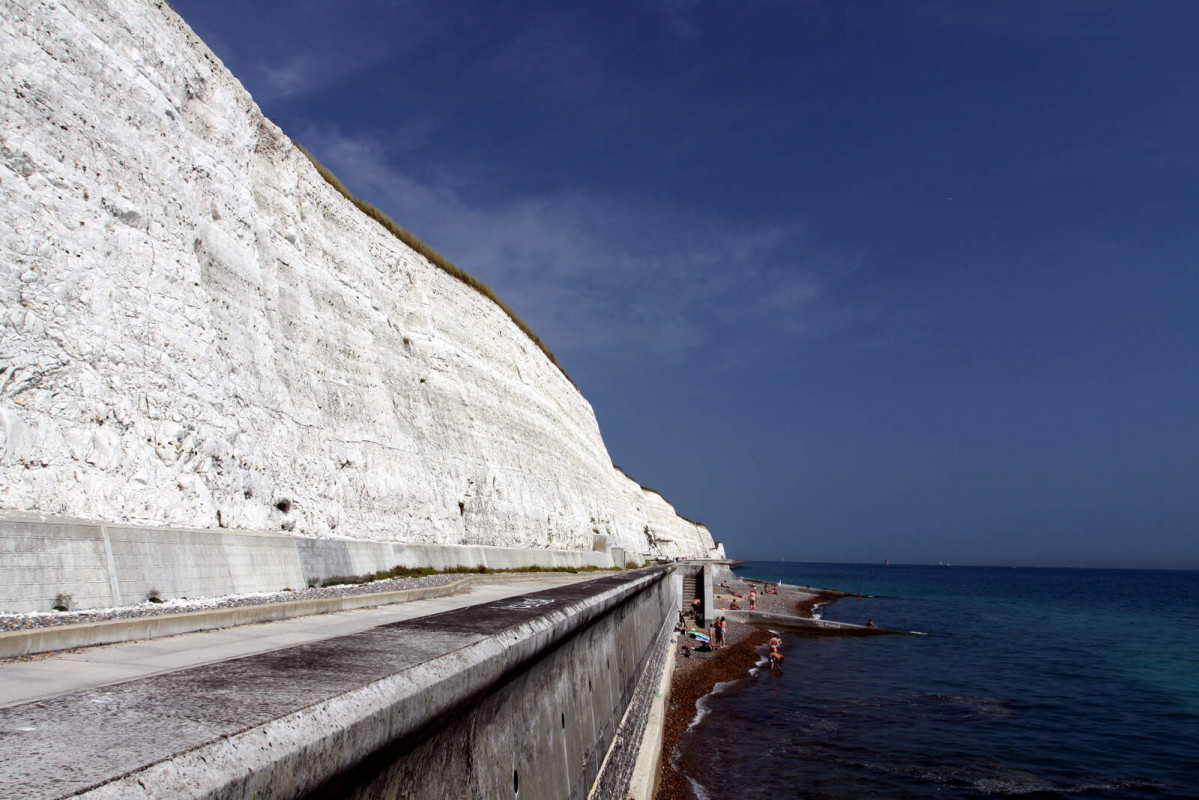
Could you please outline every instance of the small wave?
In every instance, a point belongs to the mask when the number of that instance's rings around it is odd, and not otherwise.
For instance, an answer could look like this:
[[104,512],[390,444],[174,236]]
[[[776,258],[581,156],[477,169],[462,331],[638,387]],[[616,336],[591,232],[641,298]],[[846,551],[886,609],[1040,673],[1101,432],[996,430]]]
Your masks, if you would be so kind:
[[972,765],[912,769],[912,773],[927,781],[949,788],[967,789],[990,795],[1007,795],[1054,791],[1059,789],[1053,783],[1025,770],[996,764],[974,764]]
[[723,691],[729,686],[737,682],[735,679],[731,681],[725,681],[716,683],[708,694],[700,698],[696,704],[696,715],[693,720],[689,723],[687,730],[689,731],[699,724],[705,716],[709,713],[708,704],[710,699]]
[[1117,791],[1158,792],[1169,791],[1182,792],[1185,787],[1156,782],[1131,781],[1101,778],[1094,778],[1087,782],[1081,782],[1075,786],[1066,788],[1059,788],[1058,791],[1064,793],[1076,793],[1100,791]]
[[975,764],[957,767],[945,767],[933,769],[918,769],[910,771],[929,781],[951,788],[965,788],[987,795],[1017,795],[1051,793],[1058,795],[1119,791],[1158,791],[1169,788],[1163,784],[1148,782],[1133,782],[1100,776],[1091,776],[1076,783],[1063,783],[1041,777],[1025,769],[997,764]]
[[924,694],[915,696],[915,700],[920,703],[931,701],[945,711],[956,711],[975,718],[984,717],[992,717],[1001,718],[1010,717],[1013,713],[1009,698],[986,696],[939,694]]
[[687,731],[689,732],[699,724],[708,713],[708,710],[704,701],[707,698],[700,698],[696,705],[696,714],[692,721],[688,724]]
[[687,778],[694,793],[698,800],[711,800],[710,796],[702,785],[694,778],[687,774]]

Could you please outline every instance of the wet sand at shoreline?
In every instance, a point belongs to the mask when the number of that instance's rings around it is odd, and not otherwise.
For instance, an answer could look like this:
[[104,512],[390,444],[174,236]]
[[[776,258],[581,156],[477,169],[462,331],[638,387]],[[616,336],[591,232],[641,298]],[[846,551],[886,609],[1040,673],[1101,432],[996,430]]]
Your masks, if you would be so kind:
[[[693,652],[690,658],[676,655],[670,698],[664,723],[662,757],[659,767],[659,785],[655,800],[695,800],[696,796],[684,773],[674,767],[674,750],[697,715],[697,703],[719,683],[747,678],[751,669],[765,658],[765,645],[772,634],[752,624],[729,622],[725,648],[709,652]],[[756,610],[811,617],[814,607],[838,597],[840,593],[815,590],[783,589],[778,595],[759,595]],[[717,617],[735,599],[742,609],[748,609],[749,580],[734,579],[729,581],[731,590],[718,587],[716,597]],[[694,647],[698,642],[678,633],[675,643],[676,653],[686,644]],[[730,591],[740,594],[741,598],[732,598]],[[762,582],[753,582],[760,590]],[[790,655],[783,647],[784,656]]]

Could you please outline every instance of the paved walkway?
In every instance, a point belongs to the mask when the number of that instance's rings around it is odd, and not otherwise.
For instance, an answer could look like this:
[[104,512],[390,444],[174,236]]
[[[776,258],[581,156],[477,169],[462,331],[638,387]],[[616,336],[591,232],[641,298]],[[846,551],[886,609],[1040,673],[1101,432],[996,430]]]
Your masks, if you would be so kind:
[[102,646],[39,657],[34,660],[0,663],[0,708],[93,688],[354,633],[385,624],[407,620],[541,590],[596,577],[592,575],[568,576],[476,585],[468,591],[449,596],[379,607],[174,636],[168,638]]
[[[416,602],[388,610],[416,618],[390,619],[380,610],[328,615],[326,629],[306,634],[309,640],[262,652],[262,638],[212,664],[212,649],[193,646],[219,633],[244,634],[248,629],[176,636],[186,657],[164,661],[161,653],[117,661],[122,670],[97,680],[93,672],[109,672],[112,659],[96,660],[101,650],[85,654],[92,660],[70,663],[68,654],[28,665],[68,664],[76,671],[55,681],[52,698],[0,707],[0,797],[25,800],[62,800],[82,794],[98,798],[257,797],[345,796],[355,785],[392,786],[387,759],[405,752],[425,725],[454,719],[466,727],[440,741],[457,749],[475,737],[473,712],[502,727],[479,739],[478,758],[491,764],[484,784],[502,788],[518,768],[534,774],[530,787],[549,779],[537,772],[568,745],[575,752],[574,779],[588,782],[603,752],[588,749],[621,718],[619,671],[604,659],[625,659],[623,675],[637,671],[634,653],[575,646],[576,638],[596,625],[628,627],[628,617],[615,616],[626,603],[648,591],[655,603],[669,571],[659,568],[575,579],[480,585],[473,594]],[[461,784],[459,753],[428,752],[405,766],[427,782],[421,796],[454,797]],[[509,753],[509,748],[536,725],[535,743]],[[540,669],[549,653],[568,669]],[[106,647],[105,651],[131,652],[138,644]],[[313,619],[259,626],[263,630]],[[348,620],[366,628],[351,634]],[[144,671],[129,679],[127,667]],[[573,733],[562,732],[569,716]]]

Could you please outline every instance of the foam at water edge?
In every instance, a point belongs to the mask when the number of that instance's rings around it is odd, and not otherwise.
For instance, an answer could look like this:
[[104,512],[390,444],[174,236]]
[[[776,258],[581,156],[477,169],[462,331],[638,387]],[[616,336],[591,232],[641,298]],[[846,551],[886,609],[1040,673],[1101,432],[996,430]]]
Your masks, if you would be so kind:
[[759,651],[759,657],[754,666],[749,671],[750,676],[755,676],[760,672],[761,668],[769,662],[769,656],[763,651]]
[[[721,692],[726,687],[736,682],[735,680],[716,683],[710,693],[698,699],[696,706],[696,715],[689,724],[684,735],[692,730],[708,714],[707,699]],[[678,744],[670,755],[670,765],[679,770],[679,747],[683,741],[681,736]],[[708,796],[695,784],[694,779],[687,777],[692,783],[698,797],[702,800]]]
[[696,706],[697,713],[695,717],[688,726],[687,730],[689,731],[699,723],[708,712],[707,703],[708,699],[723,691],[727,687],[737,682],[737,680],[717,682],[709,693],[697,701]]
[[711,800],[710,796],[699,782],[688,774],[687,779],[698,800]]

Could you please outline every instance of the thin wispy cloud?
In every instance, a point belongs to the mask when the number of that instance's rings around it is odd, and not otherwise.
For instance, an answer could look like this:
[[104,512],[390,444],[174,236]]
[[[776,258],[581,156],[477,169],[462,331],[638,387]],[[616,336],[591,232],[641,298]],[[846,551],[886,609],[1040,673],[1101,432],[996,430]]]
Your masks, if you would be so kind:
[[854,257],[811,244],[801,223],[746,224],[713,217],[697,209],[668,207],[580,191],[512,197],[487,205],[476,201],[460,174],[452,186],[418,178],[394,165],[392,155],[378,138],[346,136],[328,127],[304,131],[302,139],[353,191],[384,209],[398,222],[493,287],[565,361],[601,362],[636,352],[650,361],[681,362],[702,355],[705,361],[719,363],[739,355],[747,343],[767,337],[780,345],[850,333],[852,326],[874,324],[873,315],[853,310],[837,294],[836,281],[853,269]]
[[[219,27],[208,28],[209,18],[187,14],[201,35],[218,51],[263,107],[328,90],[422,48],[448,24],[447,16],[437,4],[423,0],[396,0],[386,3],[341,3],[335,7],[313,0],[301,0],[283,5],[244,3],[222,10]],[[262,24],[269,24],[271,35],[262,36]]]
[[694,16],[694,10],[699,4],[699,0],[660,0],[659,9],[666,22],[668,31],[676,38],[681,40],[696,39],[702,35],[699,25]]
[[315,59],[308,57],[294,59],[282,66],[263,65],[258,69],[271,97],[289,97],[311,89],[322,84],[329,74],[329,68]]
[[606,81],[602,60],[590,46],[584,33],[577,29],[583,23],[560,14],[547,14],[533,20],[490,53],[480,66],[480,72],[490,80],[511,87],[534,87],[556,99],[568,101],[584,98]]

